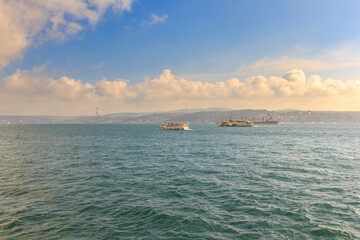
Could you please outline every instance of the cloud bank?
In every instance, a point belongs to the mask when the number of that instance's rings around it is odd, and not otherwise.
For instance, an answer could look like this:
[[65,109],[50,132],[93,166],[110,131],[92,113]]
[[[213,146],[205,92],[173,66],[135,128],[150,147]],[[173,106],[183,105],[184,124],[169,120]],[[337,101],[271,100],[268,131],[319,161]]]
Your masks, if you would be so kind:
[[226,107],[238,109],[243,108],[265,108],[270,109],[293,108],[307,110],[360,110],[360,81],[352,81],[344,82],[340,80],[329,79],[323,80],[319,75],[314,75],[307,78],[302,70],[294,69],[285,73],[283,77],[272,76],[268,78],[260,75],[248,78],[244,81],[234,78],[221,82],[212,83],[208,82],[190,81],[174,76],[168,68],[159,77],[152,79],[146,79],[139,83],[131,85],[128,80],[118,79],[111,81],[103,79],[94,84],[86,83],[64,76],[56,80],[41,73],[41,68],[30,71],[18,69],[15,73],[0,80],[0,114],[20,114],[69,115],[93,114],[95,106],[99,106],[103,113],[133,111],[158,111],[173,110],[181,108],[193,108]]
[[[297,47],[294,47],[295,51],[292,56],[284,56],[276,58],[272,58],[264,57],[251,64],[244,64],[238,68],[238,72],[259,73],[272,73],[283,72],[293,68],[302,69],[309,72],[324,72],[338,70],[350,72],[358,72],[360,65],[360,38],[355,39],[355,40],[343,42],[342,44],[320,51],[317,54],[315,50],[311,49],[300,50],[296,51]],[[301,56],[294,57],[299,54]]]
[[24,52],[29,46],[49,40],[64,41],[69,37],[76,34],[88,26],[95,26],[107,9],[112,8],[115,12],[130,11],[132,0],[39,0],[0,0],[0,30],[1,34],[0,43],[0,70],[8,65],[13,61],[22,58]]

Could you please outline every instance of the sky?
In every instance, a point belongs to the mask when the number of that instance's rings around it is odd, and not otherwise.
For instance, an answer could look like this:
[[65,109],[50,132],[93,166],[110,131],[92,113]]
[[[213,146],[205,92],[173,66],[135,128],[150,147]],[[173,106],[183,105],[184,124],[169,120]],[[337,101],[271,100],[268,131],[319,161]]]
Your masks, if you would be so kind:
[[100,114],[123,112],[148,112],[195,108],[267,109],[271,110],[288,109],[334,111],[360,111],[360,13],[360,2],[356,0],[319,0],[315,1],[275,0],[228,0],[224,1],[208,0],[54,0],[0,0],[0,115],[94,115],[97,106]]

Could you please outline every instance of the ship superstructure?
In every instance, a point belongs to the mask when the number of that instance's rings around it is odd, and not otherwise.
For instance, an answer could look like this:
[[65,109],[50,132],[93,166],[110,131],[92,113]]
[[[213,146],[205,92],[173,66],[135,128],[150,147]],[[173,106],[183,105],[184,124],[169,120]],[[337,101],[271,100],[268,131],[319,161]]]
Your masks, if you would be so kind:
[[159,127],[160,130],[189,130],[188,124],[176,124],[172,122],[169,122],[164,125]]
[[253,123],[252,122],[245,119],[246,120],[240,119],[241,120],[236,120],[232,118],[232,112],[228,121],[217,122],[217,125],[221,127],[252,127],[253,125]]
[[256,121],[254,118],[254,124],[279,124],[279,121],[278,121],[271,116],[265,119],[263,116],[261,121]]

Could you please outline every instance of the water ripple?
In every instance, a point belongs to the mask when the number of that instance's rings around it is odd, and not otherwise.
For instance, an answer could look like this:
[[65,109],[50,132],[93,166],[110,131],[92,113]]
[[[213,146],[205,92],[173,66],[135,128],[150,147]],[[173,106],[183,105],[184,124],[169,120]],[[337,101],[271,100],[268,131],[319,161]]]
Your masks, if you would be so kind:
[[360,179],[358,150],[360,130],[360,125],[280,125],[272,127],[240,128],[219,128],[213,125],[193,125],[193,131],[159,131],[156,125],[24,125],[14,126],[0,125],[0,231],[0,239],[11,239],[360,239]]

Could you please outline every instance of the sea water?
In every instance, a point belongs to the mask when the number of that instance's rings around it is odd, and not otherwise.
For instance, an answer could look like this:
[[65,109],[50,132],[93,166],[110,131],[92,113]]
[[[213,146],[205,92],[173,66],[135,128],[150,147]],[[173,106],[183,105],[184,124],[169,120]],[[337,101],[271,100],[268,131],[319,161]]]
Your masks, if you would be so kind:
[[360,125],[353,124],[347,125],[331,124],[265,125],[248,128],[233,128],[219,127],[214,124],[202,125],[189,124],[192,131],[173,131],[159,130],[157,125],[136,124],[130,125],[0,125],[0,239],[360,239]]

